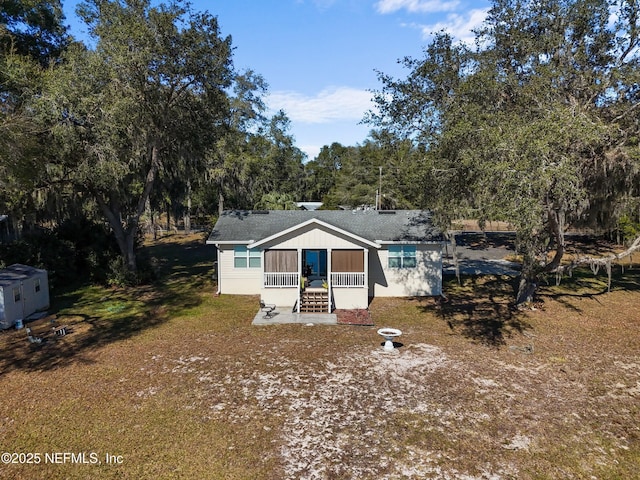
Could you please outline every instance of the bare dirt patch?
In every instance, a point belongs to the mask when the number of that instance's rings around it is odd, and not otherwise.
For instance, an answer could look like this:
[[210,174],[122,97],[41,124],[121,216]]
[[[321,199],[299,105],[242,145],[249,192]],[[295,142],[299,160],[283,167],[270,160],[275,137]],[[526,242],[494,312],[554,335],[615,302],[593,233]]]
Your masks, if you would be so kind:
[[[251,354],[234,352],[215,358],[207,349],[187,355],[148,358],[144,368],[159,384],[141,395],[151,395],[162,388],[163,378],[169,376],[197,399],[188,407],[210,419],[228,423],[242,429],[251,424],[275,435],[264,451],[281,465],[273,478],[299,479],[352,478],[440,478],[491,479],[524,478],[609,478],[614,472],[630,472],[637,466],[640,434],[638,405],[640,378],[638,346],[615,341],[615,329],[638,326],[638,319],[605,319],[597,305],[584,304],[594,312],[568,316],[564,306],[549,302],[546,310],[527,314],[527,335],[516,332],[506,334],[503,345],[474,341],[427,313],[410,321],[399,316],[395,323],[402,328],[404,345],[394,354],[383,353],[374,329],[330,331],[332,327],[283,328],[279,341],[251,344]],[[373,314],[390,306],[409,313],[421,304],[418,299],[411,302],[373,302]]]
[[337,320],[338,324],[345,325],[351,325],[370,326],[374,325],[373,319],[368,309],[336,309],[333,313],[337,315]]

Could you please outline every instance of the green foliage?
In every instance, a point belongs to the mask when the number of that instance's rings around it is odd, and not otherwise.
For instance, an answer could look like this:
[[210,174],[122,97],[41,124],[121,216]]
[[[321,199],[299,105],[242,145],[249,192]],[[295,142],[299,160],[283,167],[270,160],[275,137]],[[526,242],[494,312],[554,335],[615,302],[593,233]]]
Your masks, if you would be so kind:
[[623,243],[628,243],[639,236],[640,236],[640,221],[634,221],[630,216],[626,215],[621,215],[619,222],[619,229],[622,235]]
[[262,119],[253,125],[255,131],[250,133],[237,129],[239,125],[232,125],[232,129],[217,143],[215,150],[210,151],[208,158],[208,175],[217,186],[219,202],[224,201],[224,208],[252,208],[259,203],[264,195],[274,192],[285,192],[296,200],[302,198],[304,187],[303,181],[304,169],[302,162],[304,155],[294,144],[294,140],[289,133],[290,121],[284,112],[279,112],[269,119]]
[[422,149],[414,147],[410,141],[400,140],[383,132],[374,132],[362,145],[345,147],[337,143],[323,147],[317,158],[305,165],[306,182],[305,199],[309,201],[323,201],[323,208],[330,209],[345,206],[352,208],[363,206],[375,207],[378,200],[378,206],[383,209],[393,209],[414,208],[424,205],[421,165],[424,161],[425,155]]
[[9,51],[30,57],[45,65],[57,57],[65,47],[69,39],[66,34],[66,29],[63,24],[64,18],[61,5],[59,0],[48,1],[32,0],[2,0],[0,11],[0,55]]
[[316,158],[310,161],[305,164],[305,180],[306,186],[303,199],[309,201],[322,201],[335,185],[339,173],[348,153],[348,148],[336,142],[328,146],[324,146]]
[[260,201],[255,205],[255,209],[274,210],[295,210],[298,208],[296,203],[292,196],[286,193],[272,192],[263,195]]
[[[370,113],[368,120],[393,135],[408,139],[432,153],[422,178],[435,189],[434,207],[445,222],[472,212],[480,221],[505,220],[515,227],[524,259],[523,275],[533,282],[540,272],[556,270],[564,252],[564,233],[569,226],[588,226],[605,229],[615,226],[622,204],[638,193],[640,162],[637,119],[640,33],[637,1],[621,1],[616,16],[607,0],[555,0],[550,2],[495,0],[483,27],[476,34],[477,49],[473,51],[440,33],[424,51],[424,58],[403,60],[410,73],[404,81],[380,74],[383,88],[375,97],[380,110]],[[546,261],[550,249],[558,253],[551,262]]]
[[113,234],[103,223],[97,223],[84,218],[68,219],[54,230],[54,235],[66,242],[71,242],[74,246],[75,256],[72,264],[79,277],[93,282],[104,283],[107,279],[110,262],[119,255],[117,243]]
[[122,257],[115,257],[109,262],[106,283],[109,285],[122,288],[123,287],[135,285],[137,282],[135,273],[131,272],[127,267],[126,263]]
[[0,269],[15,262],[47,269],[52,287],[82,282],[123,286],[150,283],[155,279],[154,269],[148,256],[139,257],[139,267],[136,272],[129,271],[123,258],[119,253],[117,243],[113,234],[105,225],[82,218],[76,218],[64,222],[53,230],[39,230],[26,234],[18,241],[0,245]]
[[95,42],[95,49],[91,50],[80,44],[70,46],[59,63],[42,74],[41,94],[27,98],[31,120],[38,124],[41,132],[47,132],[47,155],[39,159],[38,171],[46,174],[40,185],[71,185],[74,192],[80,192],[94,201],[114,231],[121,253],[132,271],[137,268],[134,249],[140,218],[161,174],[169,179],[192,175],[203,167],[204,153],[214,146],[219,131],[225,128],[230,114],[227,90],[233,80],[230,37],[221,38],[216,18],[206,14],[197,14],[178,3],[151,6],[148,0],[128,1],[90,0],[80,5],[79,10]]
[[77,281],[105,283],[110,272],[112,260],[119,258],[117,244],[113,235],[104,225],[95,223],[85,219],[67,220],[54,230],[38,230],[24,234],[20,240],[0,245],[0,263],[2,267],[15,263],[20,263],[46,269],[53,286],[73,283]]
[[76,254],[75,245],[71,242],[60,238],[51,232],[43,231],[26,234],[18,241],[6,244],[0,244],[0,257],[4,267],[15,263],[19,263],[46,269],[50,278],[50,282],[53,286],[66,283],[74,280],[77,273],[70,259],[75,259]]
[[146,255],[138,256],[138,267],[135,272],[130,270],[122,256],[117,256],[111,257],[106,268],[103,283],[107,285],[121,288],[131,286],[147,285],[156,280],[156,269],[153,264],[152,259]]

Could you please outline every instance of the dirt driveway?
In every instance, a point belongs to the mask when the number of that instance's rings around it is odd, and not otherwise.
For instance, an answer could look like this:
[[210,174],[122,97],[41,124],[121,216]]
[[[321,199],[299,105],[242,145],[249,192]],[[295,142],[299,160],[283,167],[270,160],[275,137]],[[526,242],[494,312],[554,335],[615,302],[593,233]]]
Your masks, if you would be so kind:
[[515,255],[515,234],[511,232],[489,232],[485,233],[471,232],[462,232],[455,235],[456,245],[455,252],[448,246],[443,264],[443,274],[448,275],[455,275],[456,271],[453,255],[456,256],[459,273],[463,275],[502,275],[515,276],[519,274],[520,265],[507,259]]

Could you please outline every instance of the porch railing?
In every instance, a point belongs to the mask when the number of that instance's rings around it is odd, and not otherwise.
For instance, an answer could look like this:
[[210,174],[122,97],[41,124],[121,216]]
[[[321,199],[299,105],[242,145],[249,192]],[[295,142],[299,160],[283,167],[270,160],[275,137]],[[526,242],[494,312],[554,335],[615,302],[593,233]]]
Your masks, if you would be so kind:
[[331,272],[331,282],[333,287],[365,287],[365,272]]
[[270,273],[264,272],[263,283],[265,288],[279,288],[300,287],[300,281],[298,273],[294,272],[276,272]]
[[[265,288],[288,288],[300,286],[300,278],[298,273],[292,272],[275,272],[269,273],[265,272],[263,278],[263,284]],[[331,272],[331,283],[333,287],[350,288],[360,288],[365,286],[365,272]]]

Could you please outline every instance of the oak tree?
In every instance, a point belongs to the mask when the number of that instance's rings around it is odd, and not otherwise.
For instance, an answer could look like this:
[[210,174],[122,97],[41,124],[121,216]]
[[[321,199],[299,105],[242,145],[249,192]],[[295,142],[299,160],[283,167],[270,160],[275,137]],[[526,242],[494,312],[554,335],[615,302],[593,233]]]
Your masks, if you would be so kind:
[[68,182],[89,199],[96,202],[114,232],[126,266],[132,272],[137,271],[135,245],[141,216],[160,173],[185,171],[171,166],[177,162],[198,162],[215,143],[229,113],[227,88],[231,85],[234,73],[231,60],[231,38],[221,36],[216,18],[206,13],[195,13],[179,2],[151,6],[150,0],[87,0],[78,11],[88,26],[95,45],[91,50],[80,44],[73,44],[63,57],[63,62],[47,71],[42,94],[32,101],[43,125],[49,126],[51,144],[56,153],[49,157],[44,168],[52,181]]
[[[411,73],[401,81],[380,73],[383,88],[375,96],[379,109],[369,114],[368,121],[425,147],[432,154],[427,176],[437,192],[430,206],[436,209],[444,224],[462,215],[473,215],[482,220],[505,220],[515,228],[523,264],[517,303],[530,301],[542,274],[566,271],[562,263],[565,251],[565,233],[570,226],[588,225],[602,229],[613,225],[630,198],[639,196],[640,162],[638,109],[639,99],[640,23],[638,3],[634,0],[614,2],[603,0],[556,0],[545,2],[522,0],[495,0],[483,27],[476,34],[476,49],[454,43],[449,35],[439,33],[424,51],[424,58],[402,60]],[[600,261],[596,259],[577,259],[576,263]],[[629,247],[636,250],[639,241]]]

